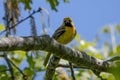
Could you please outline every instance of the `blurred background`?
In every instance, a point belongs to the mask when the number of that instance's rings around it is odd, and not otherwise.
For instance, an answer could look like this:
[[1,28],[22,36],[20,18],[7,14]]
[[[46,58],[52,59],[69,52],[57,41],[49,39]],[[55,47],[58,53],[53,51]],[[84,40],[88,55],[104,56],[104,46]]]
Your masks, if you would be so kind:
[[[48,34],[51,36],[56,29],[61,25],[64,17],[71,17],[74,23],[77,30],[77,36],[70,44],[66,45],[77,50],[81,50],[85,51],[90,55],[100,59],[106,59],[109,57],[116,55],[120,55],[120,11],[119,9],[120,5],[120,0],[98,0],[100,1],[94,0],[90,1],[90,0],[42,0],[4,0],[6,1],[2,0],[0,2],[0,31],[1,33],[6,28],[7,22],[6,17],[5,19],[7,13],[10,14],[14,11],[13,22],[8,26],[12,26],[21,20],[25,19],[28,16],[39,8],[40,8],[44,9],[40,12],[36,13],[30,18],[17,25],[16,27],[11,30],[9,35],[12,36],[39,36],[44,34]],[[14,62],[21,70],[27,74],[29,79],[34,80],[43,80],[46,68],[43,66],[43,62],[46,54],[47,54],[47,52],[41,51],[31,51],[27,52],[21,51],[12,51],[14,52],[9,52],[8,56],[10,60]],[[75,69],[75,73],[77,80],[100,80],[98,77],[93,74],[91,70],[81,69]],[[1,72],[0,73],[0,80],[8,80],[10,77],[10,73],[7,71],[3,71]],[[8,67],[6,62],[4,58],[0,57],[0,71],[3,69],[7,69]],[[18,80],[23,80],[22,75],[15,67],[14,69],[14,73]],[[101,76],[106,79],[109,80],[114,80],[114,78],[112,74],[108,74],[102,73]],[[0,34],[0,38],[1,37],[5,36],[7,33],[6,31]],[[70,70],[68,69],[63,69],[68,72],[68,76],[70,77]],[[8,9],[6,9],[5,3],[8,2],[7,7],[8,5]],[[14,5],[11,8],[10,4]],[[67,61],[62,60],[61,62],[65,62]],[[55,75],[55,80],[56,80],[57,75]],[[1,55],[4,52],[0,52]]]

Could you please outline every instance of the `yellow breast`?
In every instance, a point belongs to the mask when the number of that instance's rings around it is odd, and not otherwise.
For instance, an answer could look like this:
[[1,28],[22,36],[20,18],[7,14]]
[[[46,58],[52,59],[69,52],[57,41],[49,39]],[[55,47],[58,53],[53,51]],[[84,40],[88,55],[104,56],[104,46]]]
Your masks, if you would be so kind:
[[75,28],[73,27],[66,27],[66,31],[57,39],[58,42],[62,44],[66,44],[73,40],[75,36],[76,32]]

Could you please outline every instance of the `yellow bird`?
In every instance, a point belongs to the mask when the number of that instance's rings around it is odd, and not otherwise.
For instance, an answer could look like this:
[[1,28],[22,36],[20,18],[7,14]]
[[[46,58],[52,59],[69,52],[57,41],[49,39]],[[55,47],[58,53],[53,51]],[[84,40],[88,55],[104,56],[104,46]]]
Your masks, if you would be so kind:
[[[62,44],[66,44],[72,41],[74,38],[76,34],[76,29],[72,20],[70,17],[67,17],[63,19],[63,23],[62,24],[54,33],[52,37],[58,42]],[[48,53],[44,61],[44,66],[46,66],[51,55],[51,53]]]

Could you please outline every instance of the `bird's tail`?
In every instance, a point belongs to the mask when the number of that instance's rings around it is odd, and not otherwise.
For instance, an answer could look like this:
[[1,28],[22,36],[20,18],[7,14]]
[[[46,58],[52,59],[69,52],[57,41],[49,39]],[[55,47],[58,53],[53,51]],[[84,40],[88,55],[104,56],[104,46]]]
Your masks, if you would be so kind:
[[44,61],[44,64],[42,65],[46,66],[50,58],[51,54],[52,53],[48,53]]

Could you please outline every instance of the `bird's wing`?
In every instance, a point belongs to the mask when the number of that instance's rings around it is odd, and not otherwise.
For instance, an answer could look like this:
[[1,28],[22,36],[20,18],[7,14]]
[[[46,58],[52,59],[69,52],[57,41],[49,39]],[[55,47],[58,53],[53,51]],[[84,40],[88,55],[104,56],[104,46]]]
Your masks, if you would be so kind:
[[54,33],[52,37],[55,39],[56,39],[65,32],[65,27],[62,27],[62,26],[58,28]]

